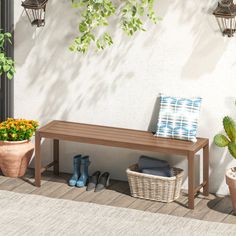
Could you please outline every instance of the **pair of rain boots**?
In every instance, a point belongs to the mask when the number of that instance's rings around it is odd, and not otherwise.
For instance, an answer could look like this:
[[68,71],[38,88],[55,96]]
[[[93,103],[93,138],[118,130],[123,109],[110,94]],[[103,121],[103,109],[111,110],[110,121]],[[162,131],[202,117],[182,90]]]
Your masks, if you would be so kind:
[[75,186],[80,188],[86,186],[89,177],[88,168],[90,164],[89,157],[89,156],[76,155],[73,159],[73,174],[70,180],[69,181],[69,185],[74,187]]

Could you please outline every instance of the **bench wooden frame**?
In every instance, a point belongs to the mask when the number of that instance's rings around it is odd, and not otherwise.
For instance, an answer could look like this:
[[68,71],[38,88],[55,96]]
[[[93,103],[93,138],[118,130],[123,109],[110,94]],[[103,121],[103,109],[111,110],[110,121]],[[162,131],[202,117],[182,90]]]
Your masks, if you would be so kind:
[[[41,173],[48,168],[53,166],[54,170],[54,174],[59,175],[59,140],[71,141],[76,142],[124,148],[146,151],[159,152],[169,154],[176,154],[186,156],[188,161],[188,206],[190,209],[194,209],[194,198],[196,193],[203,187],[203,195],[208,196],[209,192],[209,140],[205,138],[197,138],[197,142],[193,143],[185,141],[166,139],[154,137],[152,133],[145,131],[118,128],[94,125],[62,121],[53,121],[36,131],[35,150],[35,185],[40,188],[41,182]],[[53,139],[53,162],[42,168],[41,163],[41,142],[42,138]],[[196,187],[195,186],[195,167],[194,162],[195,154],[203,148],[203,183]]]

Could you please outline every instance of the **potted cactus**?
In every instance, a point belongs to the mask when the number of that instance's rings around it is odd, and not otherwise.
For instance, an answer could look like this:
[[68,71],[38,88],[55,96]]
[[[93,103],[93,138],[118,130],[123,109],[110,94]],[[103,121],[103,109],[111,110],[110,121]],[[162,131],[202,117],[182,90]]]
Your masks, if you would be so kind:
[[[236,159],[236,122],[230,117],[226,116],[223,120],[223,124],[226,135],[221,134],[217,134],[214,138],[214,143],[219,147],[228,147],[228,149],[232,157]],[[227,170],[226,171],[226,182],[229,187],[229,189],[234,210],[235,215],[236,213],[236,167],[234,167]]]

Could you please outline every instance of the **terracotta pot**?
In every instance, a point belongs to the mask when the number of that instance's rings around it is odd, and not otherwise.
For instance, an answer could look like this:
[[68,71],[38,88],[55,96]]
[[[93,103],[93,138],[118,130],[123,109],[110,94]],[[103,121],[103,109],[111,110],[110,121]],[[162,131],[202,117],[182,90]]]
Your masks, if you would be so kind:
[[230,193],[233,207],[234,208],[234,212],[236,215],[236,167],[232,168],[231,168],[226,171],[226,182],[229,188]]
[[31,158],[33,154],[34,149],[34,145],[28,140],[24,140],[26,141],[0,141],[0,168],[4,175],[10,177],[20,177],[24,176],[25,173]]

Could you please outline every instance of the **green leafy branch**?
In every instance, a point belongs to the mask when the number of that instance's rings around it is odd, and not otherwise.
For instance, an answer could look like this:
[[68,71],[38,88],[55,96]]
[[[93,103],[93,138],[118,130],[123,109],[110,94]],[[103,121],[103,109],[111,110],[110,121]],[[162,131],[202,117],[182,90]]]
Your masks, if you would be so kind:
[[12,79],[14,75],[15,71],[14,62],[11,58],[6,56],[5,51],[5,46],[6,42],[11,43],[11,41],[12,35],[9,33],[0,33],[0,76],[5,73],[8,79]]
[[72,6],[80,11],[82,18],[79,24],[79,36],[75,38],[73,43],[70,47],[70,51],[76,51],[82,53],[87,52],[93,42],[98,50],[102,50],[109,46],[113,44],[112,38],[106,31],[100,36],[96,34],[99,27],[105,27],[109,25],[109,18],[114,15],[120,18],[119,20],[122,29],[127,35],[132,36],[135,32],[140,31],[145,31],[143,24],[143,20],[147,18],[156,24],[158,19],[154,10],[154,0],[126,0],[121,3],[121,6],[118,12],[118,7],[113,4],[111,0],[72,0]]
[[79,28],[80,36],[76,37],[73,44],[69,47],[71,51],[76,51],[84,53],[88,51],[88,49],[91,44],[91,42],[95,42],[98,49],[103,49],[107,46],[111,45],[113,43],[111,37],[107,32],[103,33],[100,37],[96,38],[94,32],[98,27],[103,26],[108,26],[108,18],[115,13],[115,8],[113,4],[110,0],[84,0],[80,1],[76,0],[72,0],[74,9],[75,8],[81,9],[82,20],[79,24]]
[[153,9],[153,5],[154,1],[152,0],[141,0],[141,2],[136,0],[127,0],[124,6],[121,11],[122,12],[122,16],[121,21],[122,29],[130,36],[131,36],[137,31],[144,31],[142,17],[147,16],[152,22],[156,24],[158,19]]

